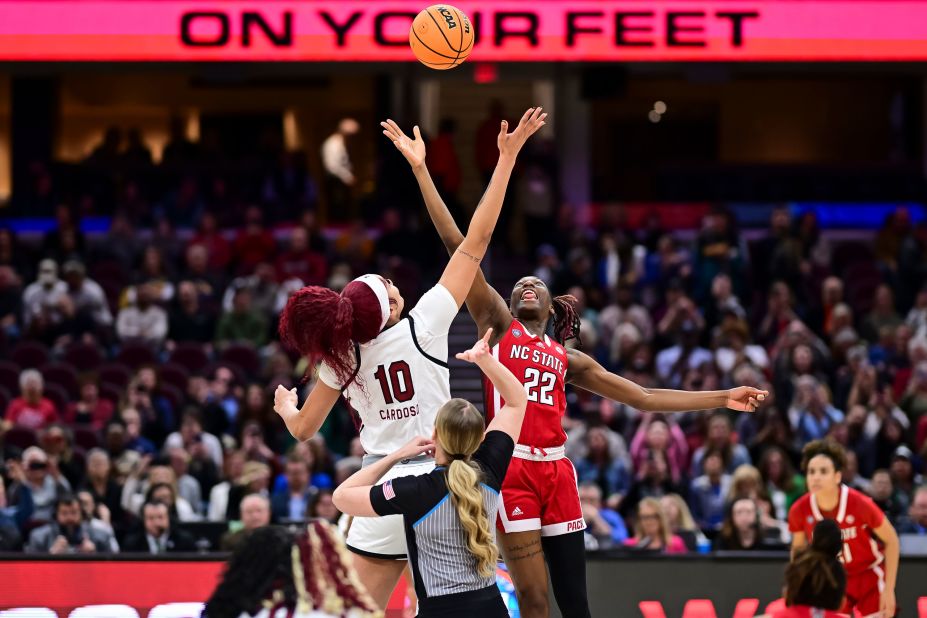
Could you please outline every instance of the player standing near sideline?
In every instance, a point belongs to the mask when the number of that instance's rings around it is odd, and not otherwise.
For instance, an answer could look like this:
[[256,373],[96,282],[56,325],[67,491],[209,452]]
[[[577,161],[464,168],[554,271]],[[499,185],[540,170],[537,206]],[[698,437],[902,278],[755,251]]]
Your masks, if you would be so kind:
[[[516,283],[508,303],[488,284],[480,270],[465,301],[480,333],[493,329],[491,344],[494,356],[525,384],[529,407],[502,490],[498,521],[504,558],[514,582],[523,618],[546,618],[548,614],[548,568],[557,604],[565,618],[590,616],[586,587],[584,531],[586,526],[582,514],[574,468],[563,452],[566,435],[560,423],[566,407],[565,383],[645,411],[660,412],[707,410],[723,407],[752,412],[767,393],[747,386],[729,390],[698,392],[644,388],[604,369],[592,357],[562,345],[579,334],[579,321],[569,297],[552,298],[544,282],[535,277],[524,277]],[[392,120],[380,124],[413,168],[431,218],[448,251],[453,254],[464,238],[436,189],[425,165],[425,145],[416,126],[413,140],[406,136]],[[498,392],[486,385],[487,417],[491,418],[505,404]],[[545,334],[552,318],[554,338]]]
[[[831,440],[816,440],[805,445],[802,452],[802,469],[806,475],[808,492],[794,503],[789,512],[788,520],[791,533],[793,554],[806,546],[816,523],[825,519],[835,520],[840,528],[843,540],[841,559],[845,566],[847,574],[846,602],[842,611],[850,612],[855,608],[865,617],[893,618],[896,609],[895,590],[900,550],[898,537],[893,527],[879,507],[866,495],[843,484],[841,472],[847,462],[843,447]],[[884,546],[884,556],[879,546],[880,541]]]
[[[301,408],[297,407],[296,391],[277,386],[274,409],[283,419],[290,433],[299,440],[310,439],[319,429],[336,401],[343,393],[361,419],[360,439],[366,453],[365,467],[401,448],[412,436],[432,434],[438,409],[451,399],[447,363],[449,327],[466,297],[489,243],[517,155],[526,140],[543,125],[546,116],[539,107],[528,109],[512,134],[503,120],[497,142],[501,154],[486,194],[472,217],[467,237],[452,256],[437,285],[424,294],[405,320],[400,320],[404,302],[398,289],[388,280],[376,274],[365,275],[348,284],[341,293],[319,286],[305,287],[291,297],[281,316],[279,333],[284,344],[309,358],[323,358],[318,380]],[[355,554],[354,565],[359,577],[378,605],[384,609],[406,563],[407,551],[402,516],[353,519],[347,534],[347,546]],[[393,467],[383,479],[422,474],[434,469],[434,459],[422,456]]]

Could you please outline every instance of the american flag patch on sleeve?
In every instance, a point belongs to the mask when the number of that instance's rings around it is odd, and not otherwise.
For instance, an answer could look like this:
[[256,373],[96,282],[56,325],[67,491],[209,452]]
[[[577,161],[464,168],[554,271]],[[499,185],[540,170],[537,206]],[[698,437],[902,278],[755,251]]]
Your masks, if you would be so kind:
[[383,483],[383,494],[386,500],[390,500],[396,497],[396,495],[392,485],[392,480]]

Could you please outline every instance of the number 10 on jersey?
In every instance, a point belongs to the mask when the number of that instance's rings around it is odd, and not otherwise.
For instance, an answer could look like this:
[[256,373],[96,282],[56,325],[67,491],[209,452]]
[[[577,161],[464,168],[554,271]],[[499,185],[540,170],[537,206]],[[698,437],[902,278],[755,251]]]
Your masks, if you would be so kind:
[[406,361],[397,361],[390,364],[388,369],[383,365],[379,365],[373,377],[379,382],[385,403],[390,405],[395,402],[402,403],[409,401],[415,394],[414,386],[412,382],[410,367]]

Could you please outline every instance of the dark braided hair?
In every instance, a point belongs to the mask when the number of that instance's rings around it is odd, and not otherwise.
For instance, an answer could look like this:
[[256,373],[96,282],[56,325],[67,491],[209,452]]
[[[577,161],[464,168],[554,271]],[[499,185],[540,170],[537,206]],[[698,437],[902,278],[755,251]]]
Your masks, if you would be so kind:
[[293,608],[297,598],[293,578],[291,552],[295,538],[286,528],[269,526],[256,529],[250,533],[230,559],[221,581],[205,605],[204,616],[211,618],[238,618],[243,611],[253,615],[260,611],[263,601],[270,599],[274,590],[281,590],[284,599],[283,604]]
[[554,339],[563,344],[572,339],[579,341],[580,327],[580,318],[576,311],[575,306],[577,299],[571,295],[563,295],[552,298],[552,305],[554,309],[553,330]]
[[811,542],[807,547],[799,551],[785,570],[786,589],[785,598],[787,606],[802,605],[831,610],[837,610],[841,607],[846,589],[846,574],[843,566],[836,557],[842,548],[841,530],[834,520],[824,519],[817,523],[813,531]]

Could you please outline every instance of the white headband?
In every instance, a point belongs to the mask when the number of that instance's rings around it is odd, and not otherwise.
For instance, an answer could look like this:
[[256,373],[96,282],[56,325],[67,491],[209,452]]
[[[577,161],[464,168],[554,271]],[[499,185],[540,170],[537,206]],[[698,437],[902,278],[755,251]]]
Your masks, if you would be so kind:
[[369,274],[365,274],[353,280],[353,282],[359,282],[367,285],[374,293],[379,301],[382,317],[380,327],[380,331],[384,328],[390,316],[390,311],[389,298],[386,287],[381,278],[377,275]]

